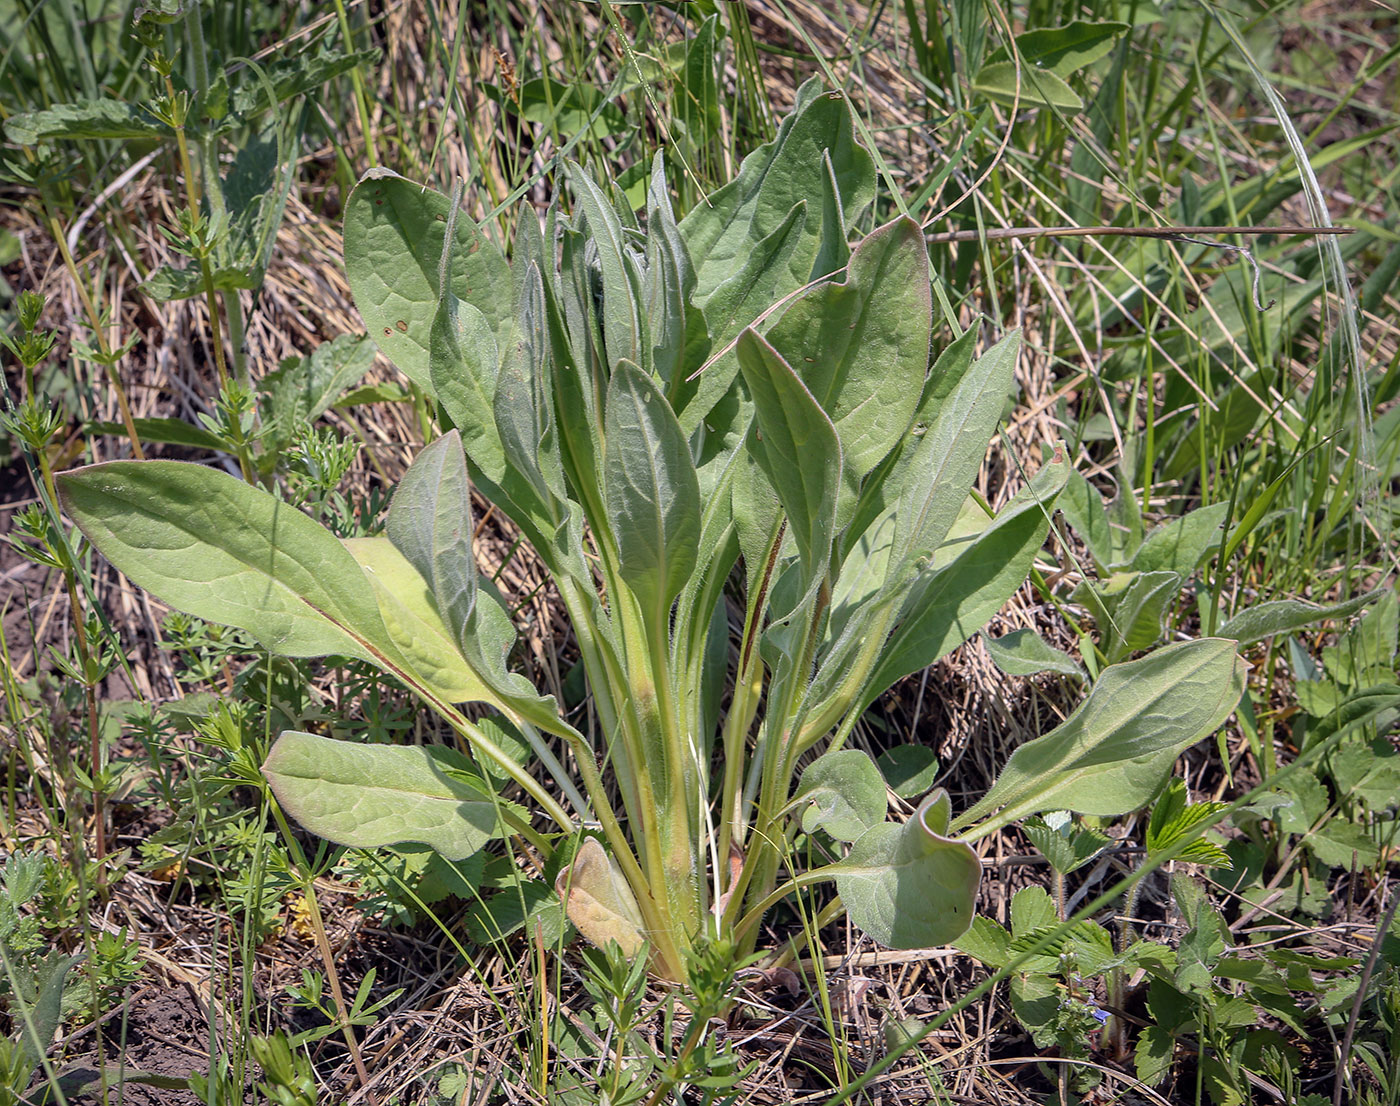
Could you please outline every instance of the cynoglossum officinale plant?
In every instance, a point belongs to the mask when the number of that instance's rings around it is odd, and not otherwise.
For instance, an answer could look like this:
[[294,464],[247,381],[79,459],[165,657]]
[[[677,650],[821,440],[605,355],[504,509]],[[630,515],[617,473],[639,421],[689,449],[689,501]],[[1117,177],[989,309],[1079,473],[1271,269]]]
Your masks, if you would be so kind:
[[[951,942],[970,925],[980,868],[970,843],[1008,822],[1050,809],[1117,815],[1147,803],[1179,751],[1221,724],[1239,698],[1241,665],[1230,641],[1189,641],[1109,669],[1066,724],[1017,750],[991,793],[955,820],[948,795],[936,789],[905,823],[886,821],[886,785],[873,761],[845,743],[860,714],[893,682],[934,662],[972,635],[1026,578],[1070,468],[1057,447],[1016,497],[991,518],[968,495],[1014,382],[1016,333],[975,357],[971,330],[932,358],[931,272],[921,226],[903,216],[850,243],[876,195],[872,157],[856,142],[846,100],[809,81],[774,139],[745,159],[736,178],[677,221],[658,154],[640,221],[618,187],[568,166],[572,209],[522,206],[510,258],[446,196],[378,170],[367,175],[347,203],[344,247],[350,284],[371,337],[437,408],[443,432],[420,452],[395,494],[384,537],[340,540],[269,492],[199,466],[166,461],[107,463],[64,475],[64,506],[111,563],[176,608],[244,628],[280,654],[358,656],[394,675],[455,730],[459,748],[362,746],[296,731],[282,734],[263,768],[280,803],[308,829],[347,846],[421,842],[461,860],[497,837],[520,834],[545,856],[565,848],[556,885],[569,917],[589,940],[647,956],[656,975],[684,982],[692,943],[717,932],[747,956],[767,910],[797,888],[832,880],[853,920],[881,944],[905,947]],[[473,486],[517,526],[550,574],[573,628],[592,699],[594,724],[584,733],[506,662],[517,633],[502,598],[473,557]],[[791,846],[802,833],[829,859],[800,871]],[[468,701],[493,708],[477,722],[458,709]]]

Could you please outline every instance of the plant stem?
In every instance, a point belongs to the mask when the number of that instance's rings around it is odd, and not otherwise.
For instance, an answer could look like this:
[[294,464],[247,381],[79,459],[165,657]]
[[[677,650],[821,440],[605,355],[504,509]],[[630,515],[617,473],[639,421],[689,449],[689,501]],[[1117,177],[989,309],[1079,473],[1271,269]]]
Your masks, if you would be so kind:
[[89,292],[80,277],[76,264],[55,216],[50,212],[48,216],[50,233],[60,252],[87,316],[101,355],[105,371],[117,401],[122,421],[136,459],[144,460],[145,456],[134,422],[128,398],[115,363],[116,359],[101,323],[101,319]]
[[310,922],[326,974],[344,1038],[351,1055],[361,1087],[371,1106],[377,1106],[377,1099],[369,1089],[369,1078],[350,1019],[333,954],[326,936],[324,923],[316,896],[314,870],[308,862],[278,803],[269,795],[270,808],[296,863]]
[[[89,768],[91,781],[94,821],[94,855],[99,864],[97,875],[99,889],[105,888],[105,876],[100,863],[106,856],[105,827],[105,804],[102,789],[103,754],[99,722],[91,644],[87,636],[84,611],[79,597],[74,566],[66,553],[62,572],[70,606],[79,661],[82,666],[87,727],[89,742]],[[36,452],[41,474],[55,523],[58,523],[59,501],[48,456],[42,449]]]

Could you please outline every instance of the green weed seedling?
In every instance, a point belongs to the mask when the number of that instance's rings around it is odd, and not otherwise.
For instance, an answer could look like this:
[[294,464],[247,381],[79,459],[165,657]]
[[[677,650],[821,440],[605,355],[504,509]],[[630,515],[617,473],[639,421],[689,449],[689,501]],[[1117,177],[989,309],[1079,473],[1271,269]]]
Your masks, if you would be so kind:
[[[384,537],[340,539],[276,495],[218,472],[180,462],[114,462],[65,473],[59,484],[67,512],[114,566],[179,610],[244,629],[278,655],[355,657],[398,679],[453,728],[460,748],[361,745],[296,730],[283,732],[262,767],[282,807],[311,831],[347,846],[423,843],[458,862],[500,837],[521,837],[558,872],[535,900],[558,897],[570,921],[597,946],[615,942],[662,979],[692,983],[693,951],[719,940],[741,962],[755,950],[767,911],[796,890],[832,882],[852,920],[881,945],[909,948],[953,941],[971,924],[981,866],[971,844],[1001,827],[1051,809],[1112,817],[1148,803],[1180,751],[1218,727],[1239,702],[1243,667],[1230,640],[1185,641],[1107,669],[1062,727],[1017,749],[991,792],[956,818],[946,792],[931,791],[906,823],[886,821],[886,783],[871,758],[844,745],[859,716],[891,683],[936,661],[971,636],[1026,578],[1070,469],[1054,449],[1026,489],[990,519],[967,496],[1013,385],[1017,334],[975,358],[971,331],[930,360],[933,317],[928,254],[919,224],[902,217],[848,244],[876,191],[871,157],[856,141],[846,100],[809,82],[774,140],[747,157],[735,179],[677,221],[659,157],[648,185],[644,228],[614,185],[568,167],[574,209],[522,207],[511,260],[445,196],[385,172],[370,172],[346,204],[347,276],[371,337],[437,409],[443,432],[423,449],[397,488]],[[473,556],[473,488],[519,528],[550,575],[578,641],[594,722],[583,731],[506,663],[517,634],[505,603]],[[821,830],[830,854],[803,868],[790,844]],[[479,722],[461,711],[462,702],[491,708]]]

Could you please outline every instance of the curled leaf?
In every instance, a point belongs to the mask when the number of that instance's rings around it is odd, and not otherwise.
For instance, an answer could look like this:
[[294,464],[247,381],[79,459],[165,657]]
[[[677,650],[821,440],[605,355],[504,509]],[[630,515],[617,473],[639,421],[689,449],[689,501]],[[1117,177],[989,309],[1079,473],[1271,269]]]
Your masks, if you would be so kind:
[[879,943],[891,948],[916,948],[948,944],[963,934],[971,924],[981,867],[978,857],[966,843],[946,836],[952,805],[946,792],[939,788],[930,794],[905,824],[882,823],[871,828],[856,842],[847,858],[835,867],[835,882],[853,921]]
[[590,837],[583,841],[571,866],[561,872],[556,881],[556,891],[564,902],[568,918],[589,941],[603,949],[610,940],[616,940],[627,958],[634,958],[646,943],[641,915],[635,898],[620,871],[607,855],[597,839]]

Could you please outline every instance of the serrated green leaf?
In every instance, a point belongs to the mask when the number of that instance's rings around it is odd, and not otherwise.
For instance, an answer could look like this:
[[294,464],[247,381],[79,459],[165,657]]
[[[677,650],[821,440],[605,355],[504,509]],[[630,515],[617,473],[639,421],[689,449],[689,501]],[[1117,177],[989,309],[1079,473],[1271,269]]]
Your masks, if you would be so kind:
[[1151,1025],[1144,1028],[1135,1047],[1135,1068],[1138,1079],[1147,1085],[1154,1087],[1160,1084],[1171,1069],[1175,1053],[1175,1039],[1170,1031],[1160,1026]]
[[1186,578],[1192,576],[1208,553],[1219,545],[1220,531],[1229,509],[1229,503],[1217,503],[1194,510],[1151,531],[1133,557],[1130,566],[1134,571],[1146,573],[1161,571],[1175,572]]
[[1172,895],[1188,926],[1178,947],[1178,962],[1173,982],[1177,988],[1187,994],[1208,997],[1212,987],[1212,969],[1228,946],[1228,936],[1221,916],[1202,887],[1183,873],[1175,873],[1171,882]]
[[538,924],[546,947],[555,947],[563,937],[565,916],[563,906],[553,889],[542,880],[521,881],[519,888],[508,888],[498,893],[472,903],[464,916],[468,934],[479,944],[489,945],[529,925],[530,937],[534,936],[534,926]]
[[1010,912],[1011,930],[1014,939],[1022,939],[1033,933],[1058,924],[1059,920],[1053,901],[1046,889],[1036,886],[1029,886],[1020,889],[1013,895]]
[[1057,874],[1064,875],[1073,872],[1103,851],[1112,841],[1107,835],[1093,828],[1077,825],[1066,816],[1056,825],[1050,824],[1050,819],[1034,817],[1025,821],[1021,828]]
[[78,100],[38,111],[17,113],[6,120],[4,126],[6,137],[18,145],[33,146],[42,141],[57,139],[167,139],[173,137],[171,129],[148,110],[140,105],[112,98]]
[[1009,962],[1011,955],[1010,950],[1011,936],[1009,932],[990,918],[979,914],[974,919],[970,928],[952,944],[959,950],[974,957],[993,970],[997,970]]
[[[1219,802],[1189,803],[1184,780],[1172,779],[1154,805],[1146,835],[1146,846],[1149,857],[1175,846],[1203,822],[1211,821],[1230,804]],[[1218,845],[1206,838],[1198,838],[1177,855],[1178,859],[1196,863],[1208,864],[1230,870],[1233,866],[1228,854]]]

